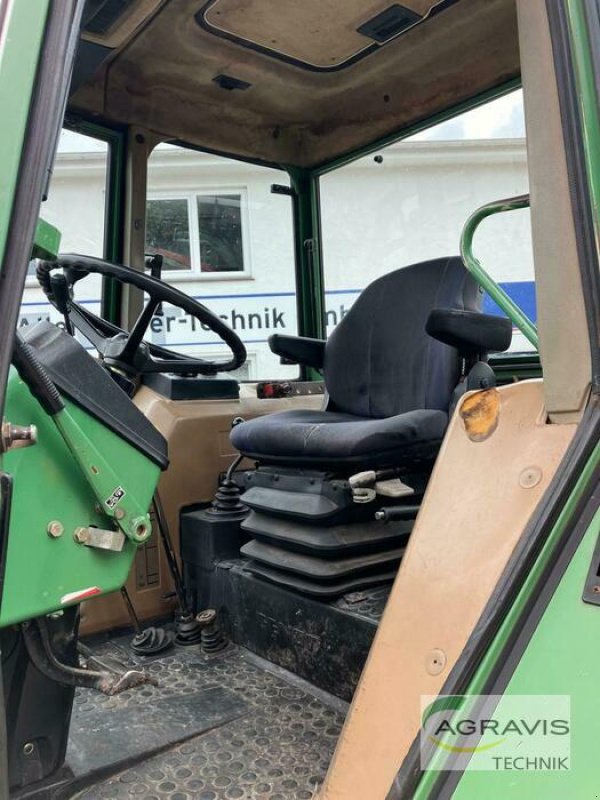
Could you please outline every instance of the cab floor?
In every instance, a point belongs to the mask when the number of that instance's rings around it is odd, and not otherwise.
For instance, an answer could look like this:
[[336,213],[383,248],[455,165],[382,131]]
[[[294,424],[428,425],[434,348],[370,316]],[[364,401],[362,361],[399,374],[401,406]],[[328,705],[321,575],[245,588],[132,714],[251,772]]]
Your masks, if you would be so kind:
[[234,644],[218,654],[206,657],[198,647],[176,648],[150,660],[132,654],[129,636],[94,645],[94,655],[144,669],[156,682],[110,697],[86,689],[76,692],[67,757],[74,779],[64,797],[94,799],[106,798],[130,798],[186,800],[310,800],[323,779],[347,710],[346,704]]

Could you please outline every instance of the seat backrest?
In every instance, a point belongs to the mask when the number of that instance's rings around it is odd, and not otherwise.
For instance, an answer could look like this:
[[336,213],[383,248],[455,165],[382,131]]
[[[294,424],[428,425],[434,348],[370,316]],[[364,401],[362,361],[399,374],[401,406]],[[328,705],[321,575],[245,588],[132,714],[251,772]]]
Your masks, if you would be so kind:
[[456,350],[430,337],[425,329],[428,316],[433,307],[480,311],[483,294],[479,286],[464,266],[460,256],[432,260],[399,269],[376,280],[364,290],[346,315],[338,324],[326,343],[324,367],[325,382],[333,408],[363,417],[378,418],[394,416],[414,409],[433,409],[448,410],[452,393],[460,376],[460,360]]

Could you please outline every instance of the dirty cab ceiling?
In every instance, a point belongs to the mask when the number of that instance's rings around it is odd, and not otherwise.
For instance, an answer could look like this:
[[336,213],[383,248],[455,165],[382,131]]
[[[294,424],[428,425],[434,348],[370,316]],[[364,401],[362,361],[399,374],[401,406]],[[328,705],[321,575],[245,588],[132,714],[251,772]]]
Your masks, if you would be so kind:
[[88,0],[84,17],[84,34],[69,110],[109,121],[146,128],[166,139],[179,139],[203,148],[262,161],[307,167],[329,161],[445,110],[520,75],[515,0],[406,0],[401,4],[383,0],[169,0]]

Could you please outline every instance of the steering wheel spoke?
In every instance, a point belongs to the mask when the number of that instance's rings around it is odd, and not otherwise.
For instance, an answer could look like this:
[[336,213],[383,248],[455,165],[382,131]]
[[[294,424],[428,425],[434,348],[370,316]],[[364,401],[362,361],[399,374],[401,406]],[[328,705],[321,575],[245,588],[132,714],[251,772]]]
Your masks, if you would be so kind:
[[131,360],[139,348],[156,310],[160,302],[150,298],[135,322],[123,347],[120,357],[126,360]]
[[[100,355],[104,355],[105,347],[107,340],[107,330],[104,326],[101,330],[97,324],[98,318],[79,304],[72,302],[71,304],[69,316],[73,325],[96,349]],[[119,330],[116,326],[112,326],[117,333]],[[105,325],[111,325],[105,321]]]

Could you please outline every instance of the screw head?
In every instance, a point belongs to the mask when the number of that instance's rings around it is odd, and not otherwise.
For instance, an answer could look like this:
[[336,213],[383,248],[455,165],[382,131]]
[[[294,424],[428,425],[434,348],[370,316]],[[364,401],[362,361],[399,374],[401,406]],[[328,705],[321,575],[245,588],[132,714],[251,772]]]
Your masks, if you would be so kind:
[[35,748],[33,743],[29,742],[28,742],[24,744],[23,749],[23,753],[26,755],[31,755],[34,751]]
[[596,585],[592,586],[592,591],[593,593],[600,594],[600,585]]
[[54,520],[48,523],[47,530],[48,535],[53,538],[58,538],[63,535],[64,531],[64,527],[62,523],[58,520]]
[[543,476],[542,470],[538,466],[534,465],[526,468],[522,471],[519,477],[519,484],[522,488],[527,489],[533,488],[539,484]]
[[425,666],[427,673],[433,676],[440,674],[446,666],[447,658],[445,652],[439,648],[435,648],[428,653],[425,660]]
[[116,519],[123,519],[125,516],[125,511],[121,508],[117,508],[115,511],[114,515]]
[[84,544],[89,540],[89,534],[86,528],[80,527],[75,530],[74,535],[74,539],[77,543]]

